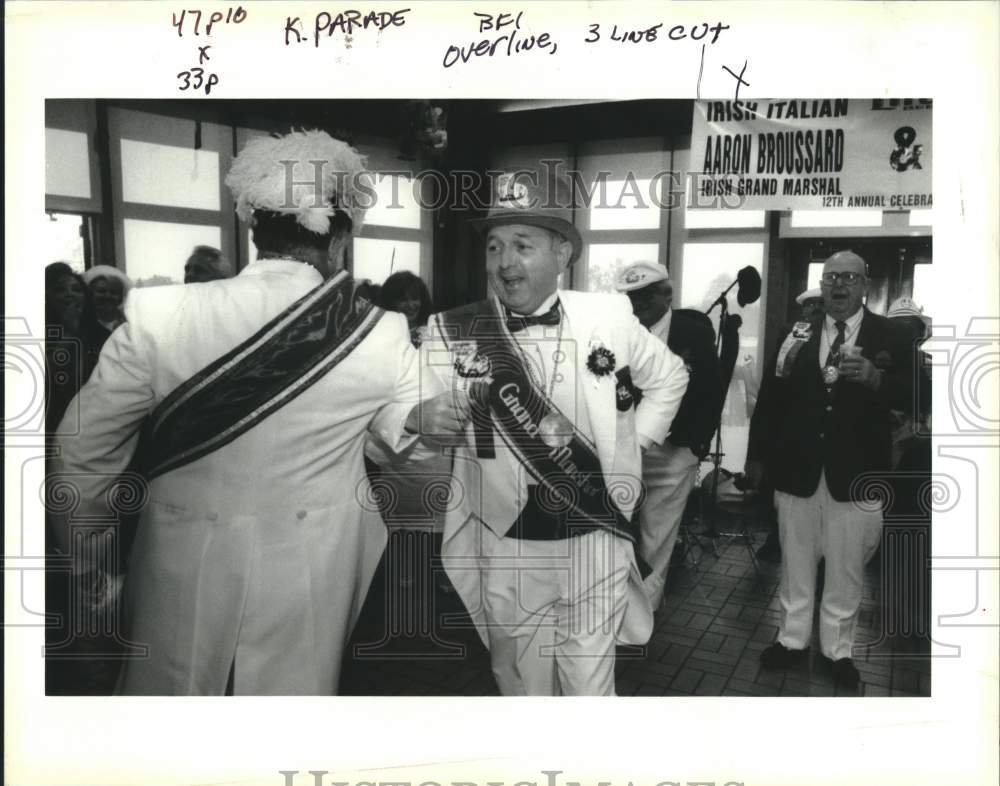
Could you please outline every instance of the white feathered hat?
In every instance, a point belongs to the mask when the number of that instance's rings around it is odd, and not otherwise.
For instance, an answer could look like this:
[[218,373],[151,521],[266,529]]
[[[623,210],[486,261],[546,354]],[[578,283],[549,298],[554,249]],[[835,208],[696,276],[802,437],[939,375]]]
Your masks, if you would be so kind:
[[[320,130],[294,131],[281,137],[263,137],[251,139],[235,159],[225,181],[236,201],[236,212],[243,221],[249,222],[255,209],[295,215],[297,222],[310,231],[322,235],[330,232],[329,220],[338,209],[351,219],[355,236],[360,231],[366,210],[374,198],[374,190],[364,157],[349,145]],[[323,189],[321,194],[316,193],[317,184]]]

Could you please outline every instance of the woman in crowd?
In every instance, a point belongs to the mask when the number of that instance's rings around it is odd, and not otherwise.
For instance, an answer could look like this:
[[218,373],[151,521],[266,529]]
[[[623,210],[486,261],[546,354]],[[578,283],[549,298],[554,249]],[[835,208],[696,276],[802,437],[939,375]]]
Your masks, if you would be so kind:
[[97,322],[107,331],[104,338],[125,321],[122,310],[125,297],[132,285],[131,280],[117,268],[107,265],[98,265],[86,271],[83,277],[92,295]]
[[[63,431],[76,428],[71,417],[64,417],[78,391],[91,375],[98,361],[101,346],[110,333],[97,320],[92,295],[83,278],[64,262],[55,262],[46,267],[45,421],[46,439],[52,441],[61,422]],[[110,692],[114,681],[115,663],[106,656],[115,646],[108,636],[97,633],[103,612],[94,605],[92,583],[85,577],[70,578],[61,568],[46,571],[46,610],[58,623],[47,628],[46,691],[48,695],[106,694]],[[55,523],[47,519],[46,528],[47,551],[52,559],[64,560],[65,556],[48,551],[54,541],[50,528]]]
[[45,351],[46,363],[46,432],[52,432],[57,427],[71,401],[94,369],[104,340],[108,334],[97,321],[92,296],[83,278],[64,262],[56,262],[47,266],[45,272],[46,301],[45,305],[47,336]]
[[421,278],[408,271],[400,271],[389,276],[383,284],[381,290],[382,305],[386,310],[399,312],[406,316],[411,333],[411,339],[416,347],[420,345],[421,329],[425,327],[432,310],[432,301],[428,288]]

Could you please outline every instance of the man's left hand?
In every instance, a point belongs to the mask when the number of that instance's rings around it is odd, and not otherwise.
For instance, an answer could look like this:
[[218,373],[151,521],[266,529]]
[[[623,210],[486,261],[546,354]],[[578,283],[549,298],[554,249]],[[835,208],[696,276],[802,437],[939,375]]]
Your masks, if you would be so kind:
[[419,433],[436,443],[445,446],[457,446],[465,443],[465,428],[471,416],[471,408],[468,392],[459,388],[443,392],[431,398],[423,400],[412,409],[404,425],[405,430],[411,434]]
[[877,390],[881,380],[881,373],[870,360],[861,355],[844,357],[841,361],[840,368],[843,377],[848,381],[859,383],[873,390]]

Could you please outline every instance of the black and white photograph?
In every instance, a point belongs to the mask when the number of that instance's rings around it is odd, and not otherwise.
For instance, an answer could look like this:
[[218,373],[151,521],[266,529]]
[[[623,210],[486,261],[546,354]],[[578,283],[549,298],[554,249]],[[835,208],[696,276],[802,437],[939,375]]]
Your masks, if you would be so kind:
[[56,447],[48,483],[48,615],[65,623],[49,630],[45,674],[49,695],[929,696],[931,363],[921,350],[934,311],[932,100],[901,98],[718,101],[165,101],[51,100],[46,103],[46,319],[59,336],[48,342],[46,429]]
[[998,563],[996,473],[1000,427],[1000,321],[997,210],[997,6],[937,4],[545,3],[490,7],[440,2],[370,7],[303,3],[9,3],[7,113],[5,365],[5,635],[11,784],[226,783],[330,786],[536,786],[714,784],[991,782],[997,771]]

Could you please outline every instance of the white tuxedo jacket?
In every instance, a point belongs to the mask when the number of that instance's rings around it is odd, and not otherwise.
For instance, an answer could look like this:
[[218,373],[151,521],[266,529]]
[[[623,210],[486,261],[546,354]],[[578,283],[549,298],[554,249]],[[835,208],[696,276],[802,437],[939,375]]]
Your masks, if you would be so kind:
[[[127,638],[149,649],[147,657],[126,661],[119,683],[119,692],[154,694],[222,694],[235,657],[234,688],[236,694],[331,694],[336,691],[343,646],[357,615],[385,542],[385,529],[369,494],[363,463],[364,437],[370,427],[389,445],[400,445],[404,420],[419,397],[417,360],[403,316],[386,313],[359,345],[327,375],[255,427],[213,453],[152,480],[148,505],[142,513],[126,585]],[[264,260],[251,265],[236,278],[217,282],[132,291],[126,307],[127,322],[106,343],[96,370],[69,412],[80,416],[77,435],[61,439],[62,470],[76,474],[83,512],[98,509],[108,484],[129,464],[143,419],[171,390],[244,340],[323,280],[311,266],[290,260]]]
[[[605,479],[626,519],[631,516],[641,493],[641,443],[663,443],[686,388],[688,376],[684,363],[636,320],[625,295],[561,291],[559,295],[572,337],[562,348],[575,365],[578,407],[584,407]],[[482,608],[479,569],[483,567],[480,526],[486,526],[500,537],[509,530],[525,502],[516,494],[522,483],[520,470],[498,456],[503,442],[497,435],[498,459],[478,459],[470,426],[467,444],[455,451],[452,497],[454,504],[445,516],[444,565],[488,645]],[[639,407],[618,410],[615,373],[598,377],[587,368],[588,357],[597,345],[610,350],[615,356],[615,372],[628,367],[634,384],[644,391]],[[619,639],[627,643],[645,643],[652,629],[652,611],[642,587],[637,567],[633,563],[628,608]],[[422,347],[424,366],[432,370],[441,385],[461,385],[436,326]]]

